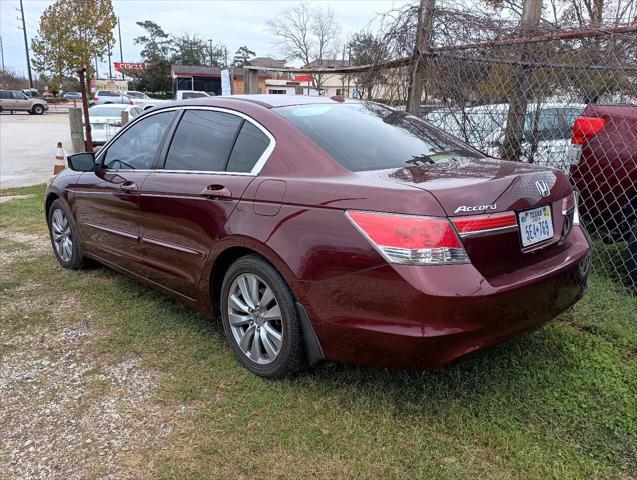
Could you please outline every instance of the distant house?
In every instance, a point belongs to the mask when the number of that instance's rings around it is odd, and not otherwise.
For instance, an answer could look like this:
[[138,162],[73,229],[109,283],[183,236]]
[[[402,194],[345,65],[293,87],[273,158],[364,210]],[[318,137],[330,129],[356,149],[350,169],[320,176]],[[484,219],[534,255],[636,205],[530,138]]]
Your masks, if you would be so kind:
[[248,62],[252,66],[267,68],[284,68],[287,61],[283,60],[274,59],[270,57],[255,57]]
[[[299,82],[303,94],[308,95],[342,96],[346,97],[350,97],[354,88],[352,84],[348,82],[348,76],[339,74],[326,74],[314,75],[316,81],[320,83],[320,92],[312,81],[312,76],[307,74],[295,76],[295,80]],[[314,68],[331,69],[342,68],[350,66],[350,60],[332,59],[323,59],[310,62],[303,68]]]
[[[222,95],[221,84],[221,72],[223,68],[219,67],[180,65],[171,65],[172,88],[173,94],[179,90],[192,90],[203,91],[210,94],[218,95]],[[231,83],[231,89],[233,94],[244,93],[244,68],[229,68]],[[265,80],[274,77],[273,73],[258,70],[258,89],[259,93],[264,93],[266,88]]]

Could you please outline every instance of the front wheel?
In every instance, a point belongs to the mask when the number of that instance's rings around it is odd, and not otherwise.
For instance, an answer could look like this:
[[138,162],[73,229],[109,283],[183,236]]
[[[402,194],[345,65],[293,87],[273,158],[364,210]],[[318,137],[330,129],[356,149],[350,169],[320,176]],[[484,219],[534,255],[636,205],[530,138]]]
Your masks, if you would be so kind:
[[37,104],[32,107],[32,113],[38,115],[40,115],[44,113],[44,108],[42,105],[38,104]]
[[294,373],[304,366],[306,361],[302,332],[292,293],[282,277],[273,266],[257,255],[248,255],[239,259],[231,265],[224,277],[221,294],[221,314],[225,334],[239,362],[253,373],[266,378],[279,378]]
[[76,229],[71,217],[69,210],[61,200],[57,199],[51,205],[48,215],[48,223],[51,241],[55,255],[59,262],[64,268],[75,269],[81,269],[85,264],[85,260],[81,253],[79,246],[79,240],[76,233]]

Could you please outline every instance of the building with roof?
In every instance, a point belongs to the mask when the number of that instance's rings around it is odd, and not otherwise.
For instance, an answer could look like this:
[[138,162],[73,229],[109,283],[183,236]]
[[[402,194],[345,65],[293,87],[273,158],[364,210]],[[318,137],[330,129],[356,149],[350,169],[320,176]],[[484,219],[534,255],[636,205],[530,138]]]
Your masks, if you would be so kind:
[[[171,65],[172,89],[174,95],[177,90],[190,90],[203,91],[210,94],[218,95],[222,95],[221,82],[221,72],[223,68],[219,67],[180,65]],[[244,89],[244,70],[242,67],[236,68],[228,68],[231,81],[231,89],[232,93],[243,93]],[[263,94],[266,90],[266,80],[274,77],[274,73],[258,70],[258,92]]]

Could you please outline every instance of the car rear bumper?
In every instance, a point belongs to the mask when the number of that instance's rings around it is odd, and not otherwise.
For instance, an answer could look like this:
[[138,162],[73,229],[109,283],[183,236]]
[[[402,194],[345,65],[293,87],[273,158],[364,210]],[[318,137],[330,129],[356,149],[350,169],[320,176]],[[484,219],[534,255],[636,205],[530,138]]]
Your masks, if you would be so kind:
[[376,366],[426,369],[439,367],[473,351],[495,344],[522,332],[536,328],[551,320],[577,302],[585,294],[590,256],[590,244],[583,230],[576,226],[569,236],[569,248],[549,262],[514,272],[499,280],[496,287],[485,279],[473,265],[424,266],[387,265],[325,281],[301,282],[300,300],[305,306],[327,359]]

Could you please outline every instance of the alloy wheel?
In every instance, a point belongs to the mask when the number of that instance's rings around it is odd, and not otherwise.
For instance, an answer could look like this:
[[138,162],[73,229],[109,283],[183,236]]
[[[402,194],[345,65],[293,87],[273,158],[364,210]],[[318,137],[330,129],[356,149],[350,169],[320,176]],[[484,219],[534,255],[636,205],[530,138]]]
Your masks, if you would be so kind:
[[70,223],[65,213],[62,209],[58,208],[52,213],[51,228],[54,246],[59,257],[65,262],[71,261],[73,250],[73,238]]
[[233,337],[241,352],[252,361],[258,364],[265,365],[272,363],[278,356],[281,350],[283,337],[283,327],[280,307],[271,287],[258,276],[250,273],[245,273],[236,277],[232,283],[228,293],[228,320]]

